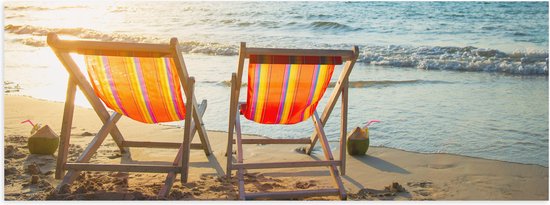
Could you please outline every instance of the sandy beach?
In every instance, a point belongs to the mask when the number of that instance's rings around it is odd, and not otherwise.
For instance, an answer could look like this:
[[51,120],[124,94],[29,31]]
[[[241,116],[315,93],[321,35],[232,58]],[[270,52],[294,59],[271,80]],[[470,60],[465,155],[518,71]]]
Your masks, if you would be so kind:
[[[358,157],[348,156],[347,167],[347,175],[342,178],[349,196],[347,200],[548,200],[548,168],[537,165],[530,165],[445,154],[424,154],[379,147],[371,147],[366,156]],[[5,200],[125,200],[158,199],[156,195],[165,178],[165,174],[124,173],[114,172],[84,172],[69,189],[56,192],[55,188],[60,181],[54,179],[56,156],[30,155],[26,144],[31,126],[19,122],[28,119],[50,126],[55,132],[60,133],[63,103],[46,101],[23,96],[4,95],[4,145]],[[235,200],[238,193],[235,179],[228,180],[224,176],[227,133],[210,131],[208,133],[214,154],[207,158],[201,150],[191,150],[191,157],[189,182],[184,184],[179,183],[179,174],[167,200]],[[329,188],[333,187],[328,170],[323,167],[317,168],[295,168],[285,169],[251,170],[245,176],[247,192]],[[177,150],[131,148],[129,154],[120,154],[110,136],[90,162],[115,163],[136,163],[150,161],[167,164],[171,162]],[[69,161],[74,160],[87,145],[100,126],[100,120],[91,109],[78,107],[75,112],[69,157]],[[118,124],[120,130],[127,139],[142,140],[153,138],[158,141],[177,142],[182,139],[181,129],[162,125],[145,125],[123,117]],[[246,145],[244,158],[247,162],[277,160],[304,160],[321,158],[321,154],[309,156],[296,151],[299,145]],[[337,200],[337,197],[307,198],[307,200]],[[245,136],[245,138],[253,138],[258,136]],[[392,182],[400,185],[392,187]]]

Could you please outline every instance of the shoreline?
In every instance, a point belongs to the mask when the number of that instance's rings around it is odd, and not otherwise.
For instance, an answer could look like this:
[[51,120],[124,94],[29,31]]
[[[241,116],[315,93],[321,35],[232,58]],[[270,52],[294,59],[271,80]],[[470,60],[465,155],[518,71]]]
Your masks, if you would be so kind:
[[[342,179],[351,200],[548,200],[548,168],[540,165],[525,164],[443,153],[418,153],[391,148],[371,146],[366,156],[347,157],[347,173]],[[55,180],[50,172],[55,170],[55,159],[51,156],[27,155],[25,139],[29,134],[30,126],[18,123],[29,118],[38,123],[47,124],[58,134],[60,129],[63,103],[33,98],[28,96],[4,95],[4,120],[5,152],[8,146],[27,157],[21,158],[5,157],[5,169],[15,171],[5,177],[5,200],[84,199],[142,199],[154,199],[160,183],[164,180],[165,174],[119,173],[92,172],[82,175],[94,182],[90,185],[80,181],[73,184],[69,195],[50,195],[51,187],[55,187],[59,180]],[[203,151],[191,151],[189,183],[175,183],[169,199],[202,200],[235,199],[236,187],[231,180],[223,179],[225,167],[225,152],[227,133],[208,130],[208,134],[214,152],[213,157],[205,157]],[[332,184],[328,172],[323,166],[319,168],[295,168],[271,170],[267,169],[251,170],[247,176],[248,182],[245,187],[249,191],[269,191],[330,188]],[[244,155],[246,162],[321,159],[323,154],[317,153],[311,156],[300,154],[294,150],[300,145],[246,145]],[[75,148],[70,148],[69,159],[77,157],[93,136],[83,136],[85,132],[97,132],[101,123],[92,109],[76,106],[71,141]],[[117,123],[122,133],[132,139],[149,139],[152,135],[160,141],[178,141],[182,130],[170,125],[146,125],[124,118]],[[173,160],[174,150],[132,148],[130,160],[166,162]],[[118,163],[127,161],[129,156],[119,154],[113,141],[108,137],[91,162]],[[31,175],[25,171],[33,163],[39,164],[41,172],[39,185],[29,184]],[[398,183],[407,191],[395,193],[384,192],[384,188],[394,182]],[[312,199],[337,200],[336,197],[321,197]],[[245,135],[244,138],[258,138],[258,136]],[[334,158],[339,157],[336,151]]]
[[[472,156],[464,155],[453,153],[436,153],[422,152],[391,147],[381,146],[370,145],[369,148],[375,147],[378,148],[390,149],[407,152],[418,154],[432,155],[436,155],[441,154],[461,157],[465,157],[475,159],[488,160],[507,163],[512,163],[522,165],[536,165],[542,168],[548,168],[550,167],[538,164],[534,164],[517,162],[486,158],[476,156]],[[64,103],[64,102],[45,99],[36,98],[32,96],[26,95],[19,95],[16,93],[8,93],[10,94],[5,93],[3,97],[10,96],[19,96],[50,103]],[[268,139],[272,139],[273,137],[256,134],[251,134],[243,133],[243,135],[250,137],[254,137]],[[207,128],[206,130],[207,132],[228,133],[227,131],[219,130],[211,130]],[[179,126],[173,125],[169,125],[161,123],[159,126],[164,126],[172,128],[182,128]],[[86,107],[78,105],[75,105],[75,109],[77,107],[83,109],[93,109],[90,107]],[[340,141],[330,141],[329,139],[328,143],[336,143]],[[314,152],[316,151],[318,150],[314,150]],[[335,149],[338,150],[340,149]]]

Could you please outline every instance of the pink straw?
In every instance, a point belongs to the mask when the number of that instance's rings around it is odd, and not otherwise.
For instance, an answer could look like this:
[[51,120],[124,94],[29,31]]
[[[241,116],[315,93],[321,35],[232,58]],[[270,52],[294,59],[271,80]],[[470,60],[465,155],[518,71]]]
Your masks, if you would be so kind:
[[367,122],[367,124],[362,128],[365,129],[366,128],[373,123],[377,122],[375,123],[382,122],[379,120],[371,120]]
[[33,122],[29,119],[26,120],[20,123],[22,124],[28,122],[29,123],[34,127],[35,126]]

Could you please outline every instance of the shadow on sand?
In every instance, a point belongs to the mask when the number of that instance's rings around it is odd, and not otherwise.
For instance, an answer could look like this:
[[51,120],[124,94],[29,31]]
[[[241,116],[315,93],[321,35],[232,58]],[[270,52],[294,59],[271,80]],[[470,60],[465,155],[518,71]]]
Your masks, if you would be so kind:
[[384,172],[391,172],[403,174],[410,174],[410,172],[392,163],[376,157],[367,155],[363,155],[365,156],[350,156],[353,158],[364,163],[365,164]]

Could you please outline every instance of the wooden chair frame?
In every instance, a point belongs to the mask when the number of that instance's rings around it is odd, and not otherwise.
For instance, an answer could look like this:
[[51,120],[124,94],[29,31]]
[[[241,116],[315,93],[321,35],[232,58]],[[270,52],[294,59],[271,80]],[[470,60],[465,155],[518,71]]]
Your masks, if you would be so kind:
[[[152,44],[84,41],[60,40],[56,34],[50,33],[47,38],[48,44],[62,63],[69,74],[68,84],[60,138],[55,177],[57,179],[63,179],[58,188],[66,184],[71,184],[77,177],[81,171],[113,171],[136,172],[169,173],[159,194],[160,198],[168,195],[177,173],[181,173],[181,182],[185,183],[188,179],[190,149],[202,149],[208,157],[212,152],[202,118],[207,106],[206,100],[202,101],[200,106],[197,102],[194,93],[194,77],[189,76],[176,38],[172,38],[169,44]],[[138,56],[144,53],[173,58],[186,99],[185,105],[186,109],[183,138],[182,143],[143,141],[131,141],[125,140],[116,125],[122,114],[115,112],[110,115],[102,101],[96,96],[90,83],[81,72],[78,66],[68,53],[73,52],[84,54],[91,51],[120,53],[116,55],[127,55]],[[130,164],[94,164],[88,163],[91,158],[109,133],[122,153],[126,153],[128,147],[167,148],[179,149],[172,166],[162,165]],[[101,128],[79,158],[73,163],[68,163],[67,158],[74,112],[74,100],[77,86],[79,87],[103,123]],[[198,132],[201,143],[191,144],[196,131]]]
[[[345,175],[346,148],[347,120],[348,98],[348,80],[359,53],[358,47],[354,46],[352,50],[331,50],[309,49],[289,49],[267,48],[247,48],[246,43],[241,42],[239,55],[239,59],[237,73],[232,73],[230,106],[227,151],[227,166],[226,170],[227,177],[231,177],[232,170],[236,170],[238,179],[239,199],[269,198],[278,199],[282,199],[299,198],[311,196],[337,195],[342,199],[346,199],[346,195],[343,184],[336,167],[340,166],[341,175]],[[239,102],[239,94],[242,82],[244,62],[251,55],[274,55],[297,56],[341,56],[345,64],[327,104],[321,116],[319,116],[315,110],[312,119],[316,130],[310,138],[298,139],[242,139],[241,132],[239,108],[243,102]],[[243,174],[246,169],[288,168],[295,167],[314,167],[317,166],[325,166],[329,168],[330,175],[333,178],[336,189],[328,189],[297,191],[271,192],[245,193]],[[310,155],[318,139],[324,152],[325,160],[311,161],[281,162],[257,163],[243,163],[243,144],[310,144],[306,152]],[[340,95],[342,104],[341,111],[340,160],[335,160],[332,154],[324,131],[324,127]],[[236,163],[233,162],[232,152],[234,142],[237,146],[236,157]],[[236,134],[236,140],[233,139],[235,130]]]

